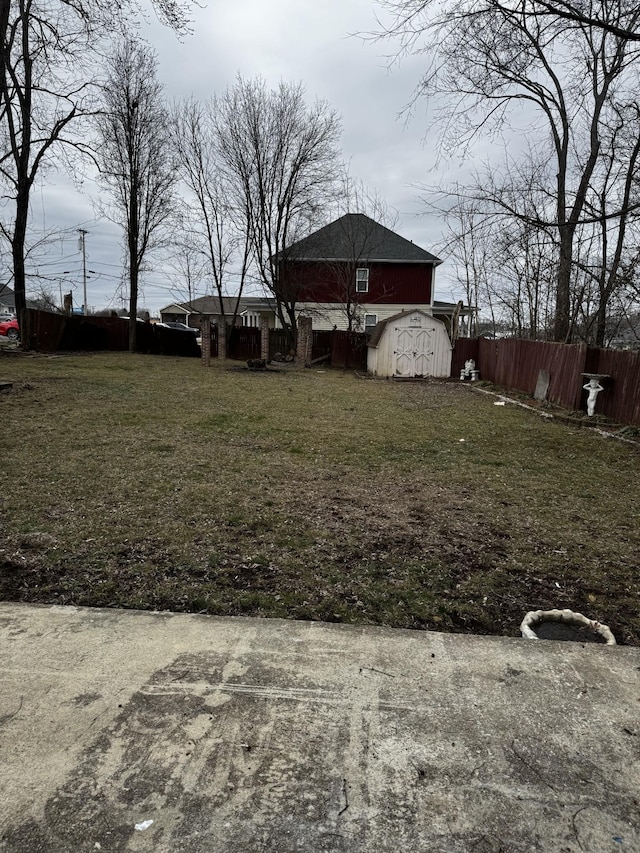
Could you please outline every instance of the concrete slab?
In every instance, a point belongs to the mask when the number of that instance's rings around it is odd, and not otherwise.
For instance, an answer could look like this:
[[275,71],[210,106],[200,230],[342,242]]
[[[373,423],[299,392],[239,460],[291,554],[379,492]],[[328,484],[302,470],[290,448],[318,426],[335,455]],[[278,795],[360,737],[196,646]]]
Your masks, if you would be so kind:
[[456,853],[640,850],[639,810],[640,784],[640,649],[264,620],[0,604],[0,850],[18,853],[99,851],[320,853],[368,853],[402,850]]

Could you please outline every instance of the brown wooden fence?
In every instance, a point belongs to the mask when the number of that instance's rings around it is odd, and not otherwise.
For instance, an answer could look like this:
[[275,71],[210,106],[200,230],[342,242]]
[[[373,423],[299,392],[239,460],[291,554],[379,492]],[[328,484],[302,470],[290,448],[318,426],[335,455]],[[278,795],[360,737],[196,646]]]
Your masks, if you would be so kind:
[[595,414],[602,414],[619,423],[640,425],[640,354],[629,351],[591,348],[583,344],[572,345],[516,339],[481,339],[457,339],[452,360],[452,376],[457,377],[466,359],[473,358],[480,372],[480,377],[506,389],[515,390],[534,395],[540,370],[546,370],[550,376],[547,398],[551,403],[573,410],[585,408],[586,393],[582,387],[586,381],[582,373],[599,373],[611,377],[604,382],[604,391],[598,395]]
[[283,329],[269,329],[269,359],[273,359],[278,354],[282,356],[286,355],[290,350],[291,346],[288,332]]
[[[604,383],[604,391],[597,396],[603,398],[603,413],[620,423],[640,425],[640,353],[636,352],[607,349],[596,350],[598,356],[595,370],[591,368],[592,360],[588,371],[600,373],[613,377]],[[596,403],[596,412],[600,411],[600,407]]]
[[[324,356],[330,356],[330,363],[332,367],[358,369],[366,369],[367,350],[366,345],[366,335],[359,333],[352,333],[334,330],[313,330],[311,361],[313,361]],[[290,348],[288,333],[281,329],[269,329],[269,358],[273,359],[276,354],[286,354]]]
[[[20,337],[24,346],[30,349],[52,352],[61,351],[127,351],[129,344],[129,321],[116,317],[100,317],[77,315],[68,316],[30,309],[26,310]],[[200,349],[192,333],[138,322],[136,352],[168,355],[200,357]]]
[[328,357],[330,361],[332,349],[333,330],[313,330],[312,335],[312,352],[311,357],[312,361]]
[[240,360],[259,359],[261,356],[261,329],[254,327],[245,327],[235,326],[227,330],[227,357],[231,359]]
[[367,335],[362,333],[334,330],[332,334],[331,357],[331,366],[336,368],[359,369],[366,369],[367,363]]

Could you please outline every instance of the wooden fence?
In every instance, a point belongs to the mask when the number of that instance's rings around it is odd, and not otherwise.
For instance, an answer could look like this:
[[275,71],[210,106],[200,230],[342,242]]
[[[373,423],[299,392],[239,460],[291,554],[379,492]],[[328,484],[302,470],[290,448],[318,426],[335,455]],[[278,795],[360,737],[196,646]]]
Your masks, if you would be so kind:
[[227,329],[227,357],[231,359],[240,360],[259,359],[261,356],[261,329],[254,327],[249,327],[235,326]]
[[333,332],[330,330],[313,330],[312,335],[312,354],[311,356],[312,362],[327,357],[330,362],[332,349]]
[[288,332],[283,329],[269,329],[269,359],[273,359],[277,355],[283,356],[289,353],[291,346]]
[[[129,344],[129,321],[122,318],[56,314],[27,308],[21,330],[21,339],[24,346],[30,349],[52,352],[61,351],[127,351]],[[137,323],[136,352],[179,356],[200,357],[200,349],[192,333],[145,323]]]
[[336,330],[332,333],[331,348],[331,366],[336,368],[357,369],[367,369],[367,334]]
[[583,373],[598,373],[610,377],[603,383],[604,389],[597,397],[596,414],[604,415],[619,423],[640,425],[640,353],[630,351],[592,348],[582,344],[573,345],[516,339],[457,339],[452,360],[452,376],[459,376],[460,370],[468,358],[474,358],[481,377],[501,387],[533,395],[541,369],[549,373],[547,398],[550,402],[571,410],[585,409],[586,392],[582,388],[586,381]]
[[[128,351],[129,321],[121,318],[74,315],[70,316],[28,309],[21,331],[22,342],[27,348],[45,351]],[[329,355],[331,367],[366,370],[367,356],[367,335],[353,332],[313,330],[312,361]],[[202,354],[193,333],[146,323],[137,323],[137,351],[143,353],[198,357]],[[236,326],[227,330],[227,355],[230,359],[244,360],[261,358],[260,328]],[[290,344],[286,331],[271,329],[269,333],[269,359],[279,353],[288,353]],[[218,330],[216,324],[211,324],[211,357],[218,357]]]

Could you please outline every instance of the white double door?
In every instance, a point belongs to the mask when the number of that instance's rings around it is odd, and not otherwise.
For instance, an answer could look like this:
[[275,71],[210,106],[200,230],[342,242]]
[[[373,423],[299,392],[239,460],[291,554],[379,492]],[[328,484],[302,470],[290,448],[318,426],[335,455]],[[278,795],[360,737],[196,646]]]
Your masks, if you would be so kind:
[[424,328],[394,327],[395,341],[394,352],[395,368],[394,375],[401,377],[422,377],[431,375],[431,366],[433,358],[433,345],[432,330]]

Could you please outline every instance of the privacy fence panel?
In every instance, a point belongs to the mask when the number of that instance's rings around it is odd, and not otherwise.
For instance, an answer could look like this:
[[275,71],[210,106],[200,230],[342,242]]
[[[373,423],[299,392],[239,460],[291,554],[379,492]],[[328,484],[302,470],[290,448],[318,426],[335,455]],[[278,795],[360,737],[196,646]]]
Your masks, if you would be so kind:
[[585,371],[586,346],[515,339],[492,340],[480,338],[477,364],[482,378],[507,389],[516,390],[533,395],[540,371],[545,370],[549,375],[549,386],[547,397],[551,403],[575,410],[580,404],[583,380],[581,374]]
[[[611,378],[603,382],[604,391],[598,395],[598,402],[602,398],[602,413],[620,423],[640,425],[640,353],[636,352],[603,349],[598,351],[599,357],[596,372],[607,375]],[[596,412],[601,411],[600,406],[596,405]]]
[[362,369],[366,370],[367,364],[367,335],[362,333],[334,330],[332,333],[331,366],[337,368],[358,369]]
[[312,337],[312,352],[311,357],[312,361],[331,356],[333,331],[329,330],[313,330]]
[[[23,345],[28,348],[43,351],[127,351],[129,346],[129,321],[118,317],[104,317],[77,315],[66,315],[27,309],[21,336]],[[142,353],[200,357],[200,349],[193,334],[185,331],[170,329],[148,323],[138,322],[136,351]]]
[[451,376],[458,377],[465,363],[468,359],[472,359],[478,364],[479,342],[478,338],[458,338],[455,343],[452,355]]
[[583,344],[570,345],[566,344],[515,339],[460,339],[456,341],[452,366],[452,376],[458,376],[466,358],[474,358],[482,378],[508,390],[516,390],[530,395],[534,394],[540,371],[546,371],[549,376],[547,399],[554,404],[570,410],[585,410],[586,392],[582,389],[586,381],[583,373],[598,373],[610,377],[603,382],[604,390],[598,397],[595,414],[602,414],[619,423],[640,425],[640,354],[630,351],[591,348]]
[[54,352],[58,350],[63,338],[68,318],[64,315],[27,309],[24,316],[23,327],[20,331],[22,346],[33,350]]
[[289,353],[290,347],[288,332],[283,329],[269,329],[269,359],[273,359],[276,355],[285,356]]
[[243,327],[235,326],[227,330],[227,356],[231,359],[240,360],[259,359],[261,355],[261,329],[254,327]]

